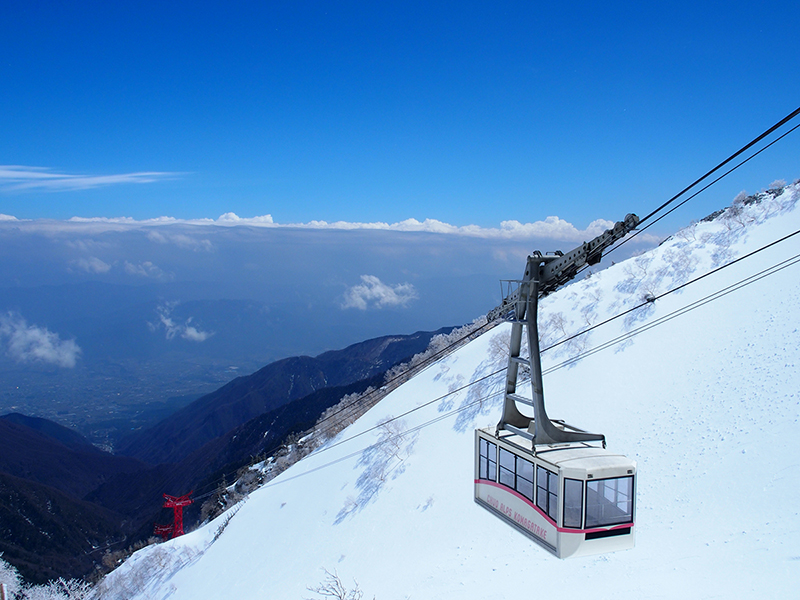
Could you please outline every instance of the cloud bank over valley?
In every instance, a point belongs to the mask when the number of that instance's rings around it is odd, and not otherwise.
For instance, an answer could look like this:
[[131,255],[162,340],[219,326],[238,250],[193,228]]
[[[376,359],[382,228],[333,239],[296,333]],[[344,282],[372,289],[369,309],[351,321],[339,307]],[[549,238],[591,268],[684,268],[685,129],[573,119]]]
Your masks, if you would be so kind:
[[[568,241],[593,238],[614,225],[614,221],[606,219],[595,219],[582,229],[557,216],[548,216],[544,220],[524,223],[516,220],[505,220],[497,227],[484,227],[477,225],[455,225],[434,219],[419,220],[412,218],[393,223],[383,222],[359,222],[314,220],[298,223],[281,223],[274,220],[271,214],[246,218],[229,212],[217,218],[180,219],[168,216],[139,220],[128,217],[73,217],[67,220],[32,219],[19,219],[12,215],[0,215],[0,221],[15,225],[28,231],[101,233],[107,231],[118,231],[136,229],[147,229],[152,240],[186,247],[196,250],[211,251],[210,241],[161,228],[166,226],[231,227],[248,227],[282,229],[353,231],[359,230],[416,233],[428,233],[514,241],[538,240]],[[639,241],[651,244],[658,241],[656,236],[644,234]],[[620,221],[625,215],[618,215]]]

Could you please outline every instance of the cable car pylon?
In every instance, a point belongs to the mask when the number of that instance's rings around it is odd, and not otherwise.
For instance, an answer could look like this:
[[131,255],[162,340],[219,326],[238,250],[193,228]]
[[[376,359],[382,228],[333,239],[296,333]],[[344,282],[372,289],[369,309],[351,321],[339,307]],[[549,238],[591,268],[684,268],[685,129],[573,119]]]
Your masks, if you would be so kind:
[[183,508],[193,503],[193,500],[189,497],[194,493],[191,490],[188,494],[178,497],[163,494],[165,501],[163,506],[166,508],[173,508],[174,514],[174,519],[171,538],[175,538],[184,535],[183,524]]

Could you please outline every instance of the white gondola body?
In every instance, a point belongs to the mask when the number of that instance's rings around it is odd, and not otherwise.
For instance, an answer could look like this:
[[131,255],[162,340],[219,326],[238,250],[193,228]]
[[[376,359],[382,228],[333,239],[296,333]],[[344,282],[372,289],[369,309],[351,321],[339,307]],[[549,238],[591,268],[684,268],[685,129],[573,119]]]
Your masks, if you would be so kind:
[[597,554],[633,548],[635,535],[635,485],[636,463],[622,455],[614,454],[602,448],[583,444],[557,444],[533,447],[531,441],[504,431],[498,439],[494,427],[476,430],[475,441],[475,501],[498,516],[560,558]]

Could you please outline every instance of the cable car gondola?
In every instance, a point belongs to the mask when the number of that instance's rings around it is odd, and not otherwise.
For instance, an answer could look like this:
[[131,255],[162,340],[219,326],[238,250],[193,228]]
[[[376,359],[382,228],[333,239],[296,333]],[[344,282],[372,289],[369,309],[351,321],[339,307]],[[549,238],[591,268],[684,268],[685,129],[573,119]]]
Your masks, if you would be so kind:
[[[580,267],[600,262],[603,250],[635,228],[639,221],[637,215],[627,215],[625,219],[593,240],[566,254],[559,253],[544,255],[536,251],[529,257],[523,280],[514,281],[501,305],[488,314],[489,320],[502,318],[512,323],[512,327],[503,414],[497,426],[475,430],[474,500],[560,558],[602,553],[634,547],[636,462],[607,450],[604,435],[587,432],[558,420],[550,420],[545,410],[537,323],[538,299],[575,277]],[[524,396],[519,388],[520,366],[530,371],[531,397]],[[526,330],[531,357],[521,357],[522,339]],[[518,406],[524,405],[533,409],[533,416],[526,416]]]

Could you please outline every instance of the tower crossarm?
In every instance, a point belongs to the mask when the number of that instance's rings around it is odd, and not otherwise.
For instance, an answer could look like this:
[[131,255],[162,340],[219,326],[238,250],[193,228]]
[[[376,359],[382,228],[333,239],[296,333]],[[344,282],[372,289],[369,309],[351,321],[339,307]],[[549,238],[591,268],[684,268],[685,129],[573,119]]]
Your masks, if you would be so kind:
[[[509,292],[500,305],[488,313],[487,321],[503,318],[512,323],[503,413],[496,430],[508,430],[531,440],[533,445],[559,443],[601,441],[605,445],[604,435],[581,431],[550,420],[545,409],[538,330],[538,300],[573,279],[582,266],[597,264],[601,260],[603,251],[632,231],[639,224],[639,218],[633,214],[628,214],[625,219],[592,240],[584,243],[566,254],[559,252],[545,255],[536,250],[528,257],[524,275]],[[533,398],[527,399],[519,394],[520,365],[527,363],[530,368],[530,384]],[[523,414],[517,406],[518,402],[532,407],[534,414],[532,418]],[[526,337],[530,354],[527,362],[521,354],[524,336]]]
[[638,225],[640,219],[634,214],[628,214],[623,221],[616,222],[614,226],[592,240],[581,245],[566,254],[560,256],[544,257],[550,259],[542,262],[539,275],[539,297],[547,295],[568,282],[576,276],[579,268],[585,265],[593,265],[599,263],[602,257],[602,252],[614,243],[624,237]]
[[488,313],[487,318],[490,322],[501,317],[505,317],[513,310],[517,308],[517,304],[528,291],[526,284],[536,279],[538,288],[536,297],[542,297],[554,291],[574,278],[582,266],[597,264],[601,260],[603,251],[626,235],[638,225],[640,219],[634,214],[628,214],[623,221],[616,222],[614,226],[595,238],[582,244],[565,254],[561,252],[546,255],[536,250],[529,256],[525,276],[511,292],[505,297],[500,305]]

